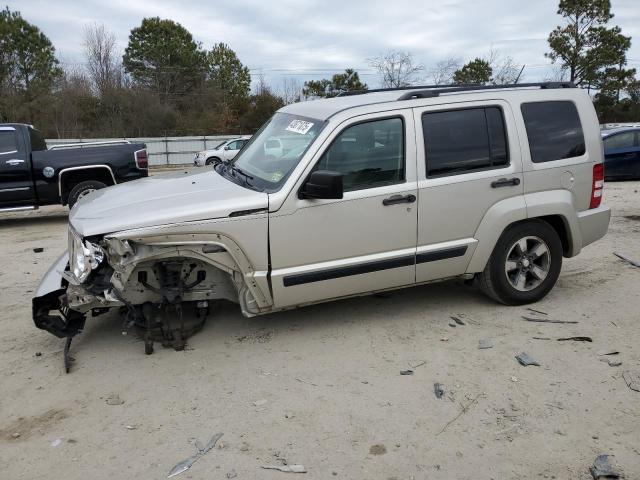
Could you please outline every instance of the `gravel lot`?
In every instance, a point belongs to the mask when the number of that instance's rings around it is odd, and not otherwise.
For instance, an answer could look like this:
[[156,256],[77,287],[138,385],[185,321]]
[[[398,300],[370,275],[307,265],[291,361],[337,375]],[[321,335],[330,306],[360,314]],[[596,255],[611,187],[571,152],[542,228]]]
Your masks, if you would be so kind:
[[[88,320],[85,332],[74,340],[71,353],[76,359],[71,375],[63,373],[62,341],[32,326],[30,298],[45,271],[66,245],[66,209],[51,206],[29,214],[0,214],[0,327],[0,477],[8,479],[164,479],[175,464],[194,454],[194,438],[206,443],[215,432],[225,433],[218,445],[178,478],[208,479],[245,478],[278,479],[298,475],[260,469],[261,465],[303,464],[308,471],[305,478],[382,479],[591,479],[588,469],[598,454],[611,454],[627,479],[640,479],[640,393],[626,387],[623,371],[640,372],[640,270],[611,255],[615,251],[640,261],[640,182],[607,183],[605,199],[614,209],[608,236],[565,262],[558,285],[545,300],[531,307],[549,314],[540,318],[579,322],[575,324],[531,323],[520,317],[537,315],[523,307],[500,307],[460,281],[413,288],[387,295],[347,300],[246,320],[233,305],[223,305],[182,353],[157,347],[155,355],[144,356],[142,343],[133,336],[122,336],[119,317],[111,314]],[[541,365],[522,367],[513,356],[524,350]],[[590,336],[594,342],[556,341],[571,336]],[[479,339],[492,340],[494,348],[478,349]],[[436,381],[446,391],[440,400],[433,394]],[[461,318],[465,325],[449,326],[451,316]],[[601,357],[597,352],[619,350],[618,356]],[[612,368],[602,358],[623,362]],[[400,371],[413,368],[413,375],[400,375]]]

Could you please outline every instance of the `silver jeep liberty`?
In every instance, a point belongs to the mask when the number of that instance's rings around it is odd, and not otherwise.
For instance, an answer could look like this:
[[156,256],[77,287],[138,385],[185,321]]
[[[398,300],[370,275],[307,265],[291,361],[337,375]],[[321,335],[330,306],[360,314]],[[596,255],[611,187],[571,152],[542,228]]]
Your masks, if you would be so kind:
[[186,337],[198,328],[214,302],[223,299],[238,303],[244,316],[253,316],[335,299],[410,286],[458,276],[473,278],[484,292],[502,304],[515,305],[538,301],[552,289],[559,275],[563,258],[577,255],[583,247],[606,235],[611,211],[601,203],[603,188],[603,149],[597,117],[588,93],[569,84],[547,83],[497,87],[413,88],[373,91],[290,105],[279,110],[251,139],[236,158],[205,170],[159,175],[97,191],[83,198],[70,213],[68,251],[49,269],[32,302],[35,325],[69,341],[84,327],[85,318],[118,307],[127,324],[139,329],[151,354],[154,339],[181,348]]

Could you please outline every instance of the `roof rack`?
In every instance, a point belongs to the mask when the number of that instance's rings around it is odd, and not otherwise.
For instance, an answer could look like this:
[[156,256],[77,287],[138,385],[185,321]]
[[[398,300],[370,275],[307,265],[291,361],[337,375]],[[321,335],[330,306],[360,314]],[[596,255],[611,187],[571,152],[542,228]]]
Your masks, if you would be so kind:
[[405,100],[421,98],[428,98],[437,97],[441,94],[446,93],[452,93],[473,91],[494,90],[502,89],[525,88],[555,89],[570,88],[577,88],[572,82],[540,82],[536,83],[505,84],[501,85],[462,85],[452,86],[423,89],[407,92],[400,96],[397,100]]
[[336,96],[340,97],[368,94],[371,93],[395,91],[417,90],[441,88],[451,88],[474,87],[484,87],[481,84],[470,83],[466,84],[451,84],[429,85],[410,86],[398,87],[384,88],[364,90],[342,91]]

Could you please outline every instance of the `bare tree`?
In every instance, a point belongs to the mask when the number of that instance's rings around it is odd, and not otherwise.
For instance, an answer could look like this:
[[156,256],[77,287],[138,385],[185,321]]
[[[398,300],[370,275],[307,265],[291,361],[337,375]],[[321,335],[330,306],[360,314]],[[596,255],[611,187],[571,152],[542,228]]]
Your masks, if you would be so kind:
[[382,88],[396,88],[408,86],[419,80],[419,74],[424,71],[424,65],[419,63],[414,63],[412,53],[393,50],[387,52],[378,56],[367,60],[370,66],[374,68],[382,78]]
[[485,59],[489,64],[492,70],[492,77],[491,82],[495,85],[500,85],[517,83],[520,80],[521,66],[516,64],[512,57],[502,55],[499,50],[491,47]]
[[546,74],[544,81],[551,82],[561,82],[568,81],[569,77],[569,72],[567,68],[559,64],[554,64],[551,69],[552,70]]
[[436,63],[435,67],[430,69],[429,74],[431,80],[434,85],[441,85],[452,84],[454,72],[460,68],[462,63],[461,59],[456,57],[448,57]]
[[291,77],[283,78],[278,94],[286,105],[299,102],[303,100],[303,87],[299,80]]
[[122,81],[122,69],[116,53],[116,38],[114,33],[107,30],[104,25],[95,23],[94,24],[85,26],[83,43],[87,62],[87,70],[89,78],[95,91],[101,96],[107,91],[121,85]]

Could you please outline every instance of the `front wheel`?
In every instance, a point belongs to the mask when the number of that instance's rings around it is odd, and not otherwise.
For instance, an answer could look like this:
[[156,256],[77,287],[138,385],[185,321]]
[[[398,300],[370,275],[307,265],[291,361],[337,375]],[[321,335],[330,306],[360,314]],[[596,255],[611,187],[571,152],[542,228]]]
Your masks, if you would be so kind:
[[90,180],[81,182],[74,186],[69,194],[68,201],[69,208],[72,209],[79,199],[83,197],[96,190],[101,189],[106,187],[108,185],[98,181]]
[[215,165],[221,162],[220,158],[216,157],[211,157],[207,159],[205,163],[207,165]]
[[525,223],[516,224],[505,231],[498,241],[486,267],[480,275],[480,286],[483,292],[495,300],[507,305],[520,305],[539,301],[553,288],[561,272],[563,250],[561,241],[556,231],[546,222],[539,220],[533,220]]

